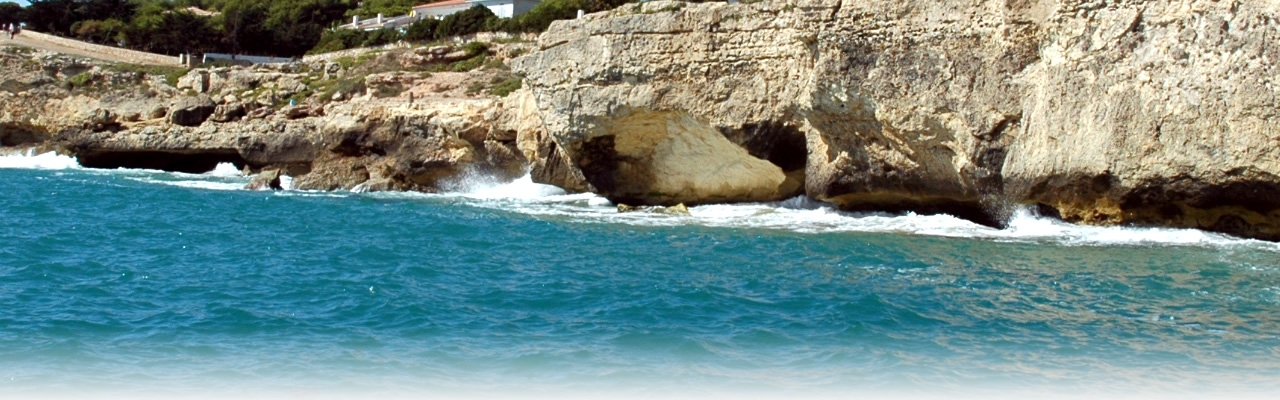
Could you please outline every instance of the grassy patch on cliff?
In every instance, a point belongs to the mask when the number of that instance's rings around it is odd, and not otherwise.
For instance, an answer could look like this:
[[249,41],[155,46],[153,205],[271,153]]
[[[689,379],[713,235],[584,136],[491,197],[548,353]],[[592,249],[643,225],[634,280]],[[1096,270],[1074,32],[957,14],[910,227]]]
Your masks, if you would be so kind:
[[486,91],[490,94],[500,97],[505,97],[522,87],[523,77],[513,74],[495,75],[487,81],[476,81],[471,83],[466,90],[466,94],[478,94]]
[[190,68],[178,66],[167,66],[145,65],[120,63],[122,64],[113,64],[108,68],[116,72],[131,73],[150,76],[153,75],[164,75],[166,84],[176,87],[179,79],[190,71]]
[[320,100],[324,101],[328,101],[332,100],[334,95],[341,92],[347,98],[362,94],[366,91],[365,81],[362,75],[357,77],[352,77],[327,81],[319,83],[316,88],[320,94]]
[[522,87],[523,77],[513,75],[495,85],[490,91],[491,94],[501,97],[505,97]]
[[94,77],[92,74],[86,71],[67,78],[66,82],[69,87],[67,89],[82,88],[89,86],[93,83]]

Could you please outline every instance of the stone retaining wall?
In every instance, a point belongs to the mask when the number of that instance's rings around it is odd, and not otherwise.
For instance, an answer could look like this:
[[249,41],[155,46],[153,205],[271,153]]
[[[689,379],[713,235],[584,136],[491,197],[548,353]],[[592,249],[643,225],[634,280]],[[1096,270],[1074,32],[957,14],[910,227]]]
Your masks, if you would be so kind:
[[61,46],[79,50],[107,55],[116,58],[130,60],[135,63],[144,64],[167,65],[180,65],[179,56],[168,56],[89,43],[55,36],[24,29],[19,35]]

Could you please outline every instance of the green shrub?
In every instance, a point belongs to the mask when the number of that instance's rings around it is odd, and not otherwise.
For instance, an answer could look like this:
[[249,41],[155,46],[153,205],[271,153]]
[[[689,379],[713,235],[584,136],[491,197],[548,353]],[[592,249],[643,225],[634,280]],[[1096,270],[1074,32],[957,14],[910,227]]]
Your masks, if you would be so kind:
[[450,65],[449,70],[456,72],[467,72],[479,68],[485,64],[487,60],[487,56],[478,56],[456,62]]
[[511,93],[521,88],[523,79],[519,76],[512,76],[494,86],[490,91],[491,94],[501,97],[506,97]]
[[112,71],[127,73],[132,73],[149,76],[158,75],[163,75],[167,84],[176,87],[178,80],[189,72],[190,68],[178,66],[145,65],[122,63],[120,64],[114,64],[109,67]]
[[390,85],[386,86],[379,86],[375,92],[375,96],[379,98],[395,97],[399,95],[405,91],[405,88],[399,85]]
[[468,9],[448,16],[440,21],[436,30],[436,37],[439,38],[472,34],[484,31],[495,21],[498,19],[491,10],[481,5],[477,5]]
[[165,74],[165,81],[168,85],[172,87],[176,87],[180,78],[184,76],[191,71],[189,68],[176,68]]
[[488,44],[483,42],[475,41],[467,43],[464,47],[467,57],[474,57],[480,55],[488,54],[490,48]]
[[489,70],[509,70],[506,64],[502,59],[498,58],[492,58],[483,65],[484,69]]
[[408,26],[404,35],[404,40],[414,42],[429,42],[437,39],[436,32],[439,26],[440,21],[433,18],[425,18]]
[[342,69],[349,69],[356,65],[356,61],[353,57],[347,56],[339,57],[333,61],[340,65]]
[[369,47],[380,46],[393,43],[402,40],[403,36],[398,30],[384,28],[372,31],[365,32],[364,37],[359,46],[360,47]]
[[343,50],[355,47],[364,40],[362,31],[347,29],[337,29],[335,30],[327,30],[322,33],[321,37],[316,46],[307,52],[309,54],[318,54]]
[[93,79],[94,79],[93,75],[88,72],[82,72],[68,78],[66,82],[73,88],[85,87],[92,83]]
[[357,78],[350,78],[338,80],[321,93],[321,99],[327,101],[332,98],[335,93],[342,93],[349,98],[349,97],[365,93],[366,87],[362,76]]
[[294,94],[287,99],[297,104],[303,104],[314,92],[309,88]]
[[624,0],[543,0],[528,12],[516,17],[505,23],[502,30],[515,33],[520,32],[544,32],[554,20],[574,19],[577,15],[577,10],[581,9],[589,13],[612,9],[632,1]]
[[484,90],[487,85],[483,82],[479,81],[475,81],[468,85],[468,87],[465,93],[470,95],[477,94]]
[[337,29],[333,30],[327,30],[323,32],[316,46],[306,53],[311,54],[318,54],[354,48],[380,46],[396,42],[404,39],[405,35],[395,29],[380,29],[368,32],[354,29]]

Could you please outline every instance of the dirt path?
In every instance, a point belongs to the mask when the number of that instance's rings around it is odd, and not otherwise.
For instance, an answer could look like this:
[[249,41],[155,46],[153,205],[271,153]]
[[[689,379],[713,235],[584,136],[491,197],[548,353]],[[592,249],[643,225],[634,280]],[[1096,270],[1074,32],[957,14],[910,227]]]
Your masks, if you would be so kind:
[[29,31],[24,31],[11,40],[6,33],[0,33],[0,45],[7,46],[19,46],[97,59],[107,61],[123,63],[159,65],[177,65],[177,58],[174,57],[103,46]]

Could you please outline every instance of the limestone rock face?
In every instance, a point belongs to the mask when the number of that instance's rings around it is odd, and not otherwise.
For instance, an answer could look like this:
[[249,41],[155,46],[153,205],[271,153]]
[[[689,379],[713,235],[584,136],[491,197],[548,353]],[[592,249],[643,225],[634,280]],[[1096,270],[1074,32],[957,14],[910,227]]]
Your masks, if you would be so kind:
[[506,130],[515,130],[517,148],[528,162],[531,178],[536,181],[554,185],[573,192],[591,192],[595,190],[586,180],[581,171],[573,165],[549,134],[537,108],[538,104],[533,93],[525,88],[508,95],[504,108],[509,119],[502,121]]
[[[280,176],[292,176],[294,188],[313,190],[411,190],[430,191],[447,190],[473,174],[513,179],[525,173],[527,162],[517,145],[518,131],[537,124],[528,121],[537,111],[516,119],[498,99],[450,98],[425,99],[409,104],[401,99],[363,96],[338,104],[304,96],[299,105],[283,106],[289,95],[309,89],[302,81],[315,78],[288,66],[236,67],[192,70],[171,87],[163,76],[116,72],[109,66],[78,58],[0,47],[0,147],[39,147],[76,156],[82,165],[92,168],[143,168],[198,173],[210,171],[220,163],[231,163],[256,176],[250,189],[280,188]],[[81,73],[76,85],[63,84]],[[402,78],[416,75],[392,74]]]
[[552,151],[539,151],[536,140],[521,141],[523,150],[539,161],[575,170],[599,193],[640,203],[755,201],[802,193],[855,210],[946,212],[995,226],[1014,206],[1033,205],[1072,221],[1103,224],[1133,223],[1208,229],[1259,238],[1280,239],[1280,119],[1277,114],[1279,42],[1269,39],[1280,32],[1280,3],[1268,1],[1136,1],[1130,0],[904,1],[783,0],[748,4],[647,2],[557,23],[539,39],[540,51],[515,60],[512,67],[525,76]]
[[[1023,133],[1010,144],[1004,172],[1007,194],[1024,202],[1038,202],[1052,207],[1066,219],[1094,223],[1139,223],[1201,228],[1280,241],[1280,81],[1280,43],[1274,40],[1280,27],[1280,3],[1261,1],[1190,1],[1147,4],[1114,4],[1091,10],[1080,4],[1064,4],[1046,23],[1057,36],[1046,36],[1041,43],[1041,61],[1028,67],[1017,80],[1022,90]],[[1090,18],[1064,18],[1078,12]]]

